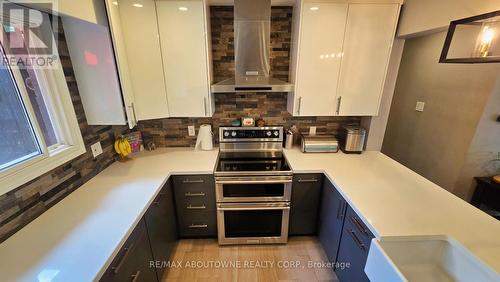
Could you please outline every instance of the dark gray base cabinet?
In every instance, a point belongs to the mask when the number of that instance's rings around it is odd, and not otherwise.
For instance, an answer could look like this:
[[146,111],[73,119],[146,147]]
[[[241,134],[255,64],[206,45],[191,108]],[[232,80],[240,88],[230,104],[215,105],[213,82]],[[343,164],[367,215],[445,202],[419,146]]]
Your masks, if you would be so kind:
[[160,262],[168,261],[177,240],[177,236],[175,212],[173,197],[173,193],[170,181],[168,181],[148,209],[118,253],[109,267],[101,278],[101,281],[111,282],[134,281],[143,281],[147,282],[156,281],[161,281],[166,269],[161,267],[157,268],[154,267],[155,260]]
[[359,218],[349,205],[347,209],[343,231],[337,261],[340,263],[350,263],[349,268],[337,268],[335,271],[337,276],[340,281],[345,281],[370,282],[364,271],[371,240],[374,236]]
[[[168,262],[171,253],[172,253],[178,238],[176,215],[172,185],[170,179],[169,179],[166,185],[155,199],[145,214],[145,220],[150,241],[154,261],[160,265],[164,262]],[[156,270],[159,281],[162,281],[166,268],[162,267],[158,267]]]
[[134,281],[144,281],[146,282],[157,281],[157,276],[154,268],[150,268],[149,264],[153,259],[145,223],[144,219],[142,218],[122,248],[118,253],[108,269],[100,280],[102,281],[111,282]]
[[323,185],[320,213],[318,237],[325,251],[330,262],[337,262],[337,255],[342,234],[342,230],[344,222],[345,211],[347,207],[347,203],[331,182],[325,177]]
[[320,224],[318,236],[330,262],[335,262],[337,265],[335,272],[340,282],[349,282],[354,281],[358,282],[369,281],[364,271],[369,248],[371,240],[374,236],[344,199],[331,182],[325,178],[323,186],[320,216]]
[[179,237],[184,238],[211,237],[217,237],[216,203],[215,196],[215,183],[213,175],[176,175],[172,177],[175,197],[178,224]]
[[289,235],[313,235],[317,234],[318,212],[323,178],[323,174],[296,174],[293,178],[289,227]]

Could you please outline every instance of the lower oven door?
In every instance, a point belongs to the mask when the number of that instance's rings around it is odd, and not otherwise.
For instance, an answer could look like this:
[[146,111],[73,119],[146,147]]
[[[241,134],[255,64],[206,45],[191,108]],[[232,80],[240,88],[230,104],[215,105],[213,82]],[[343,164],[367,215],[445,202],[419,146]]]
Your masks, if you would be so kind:
[[217,208],[218,240],[220,245],[241,244],[263,244],[286,243],[288,238],[288,233],[290,206],[289,202],[279,202],[275,203],[218,203]]
[[228,202],[232,203],[237,202],[283,202],[290,201],[292,185],[292,176],[246,176],[242,177],[216,177],[215,181],[216,185],[216,202]]

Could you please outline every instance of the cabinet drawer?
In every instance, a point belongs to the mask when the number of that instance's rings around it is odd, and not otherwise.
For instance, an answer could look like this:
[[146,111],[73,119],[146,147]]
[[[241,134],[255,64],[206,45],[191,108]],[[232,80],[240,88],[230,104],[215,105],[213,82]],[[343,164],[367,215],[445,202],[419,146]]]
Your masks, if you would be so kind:
[[173,182],[174,186],[176,203],[178,204],[178,208],[186,207],[190,205],[197,206],[204,205],[208,209],[215,210],[215,184],[214,180],[213,175],[194,175],[190,176],[173,176]]
[[157,281],[157,277],[154,269],[149,267],[149,263],[153,258],[151,253],[151,249],[147,235],[146,228],[144,220],[141,220],[135,229],[127,240],[122,248],[118,253],[108,269],[103,276],[100,281],[110,282],[131,281]]
[[211,211],[189,210],[179,215],[179,232],[181,237],[215,237],[217,233],[216,211]]
[[291,201],[291,210],[307,211],[318,210],[318,205],[320,197],[323,178],[323,174],[295,174],[293,178],[292,194]]
[[216,209],[215,202],[209,200],[197,199],[191,199],[187,200],[178,200],[176,204],[178,212],[182,214],[182,213],[192,211],[216,211]]
[[189,192],[202,192],[209,193],[213,194],[215,189],[214,184],[214,175],[174,175],[173,178],[173,183],[176,190],[179,189],[186,193]]
[[350,206],[347,210],[345,219],[345,223],[346,228],[353,231],[360,240],[363,245],[364,245],[368,250],[371,242],[371,239],[375,237],[374,236],[359,217]]

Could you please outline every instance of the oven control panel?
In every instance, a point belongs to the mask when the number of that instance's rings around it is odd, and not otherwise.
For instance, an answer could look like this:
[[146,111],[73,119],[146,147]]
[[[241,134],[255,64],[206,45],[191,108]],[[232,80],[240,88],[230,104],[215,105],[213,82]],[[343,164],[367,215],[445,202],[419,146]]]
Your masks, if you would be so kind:
[[235,142],[264,141],[268,141],[279,142],[283,141],[283,127],[221,127],[220,129],[219,127],[220,139],[221,142]]

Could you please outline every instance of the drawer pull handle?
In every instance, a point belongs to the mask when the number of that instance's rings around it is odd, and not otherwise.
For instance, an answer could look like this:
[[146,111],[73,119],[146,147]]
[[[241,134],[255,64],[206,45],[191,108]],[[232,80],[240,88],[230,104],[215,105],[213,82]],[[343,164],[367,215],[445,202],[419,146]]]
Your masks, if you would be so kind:
[[339,219],[342,220],[344,219],[344,214],[345,216],[347,202],[343,201],[345,200],[340,199],[340,212]]
[[208,225],[206,224],[193,224],[189,225],[189,228],[208,228]]
[[128,247],[126,247],[124,248],[125,252],[120,261],[119,261],[117,265],[111,268],[113,273],[113,274],[117,274],[122,266],[124,262],[128,256],[133,246],[133,244],[132,244]]
[[135,274],[131,275],[132,281],[133,282],[134,282],[138,281],[139,277],[141,273],[141,272],[139,269]]
[[316,178],[306,179],[299,178],[298,181],[300,183],[315,183],[319,181]]
[[188,179],[184,179],[183,182],[184,183],[188,184],[193,183],[204,183],[204,180],[203,179],[193,180]]
[[367,235],[368,235],[368,232],[357,219],[358,218],[352,217],[351,216],[351,220],[355,226],[359,229],[359,231]]
[[194,210],[206,209],[206,206],[204,205],[198,206],[194,206],[190,205],[186,207],[187,209]]
[[343,204],[342,200],[340,199],[338,200],[339,204],[338,202],[337,217],[335,218],[340,219],[341,219],[341,212]]
[[350,229],[352,230],[348,230],[348,232],[351,236],[355,242],[358,247],[362,250],[365,250],[365,246],[361,241],[356,235],[354,230]]
[[200,192],[194,193],[188,192],[184,194],[186,195],[184,196],[189,197],[204,197],[206,194],[204,192]]

